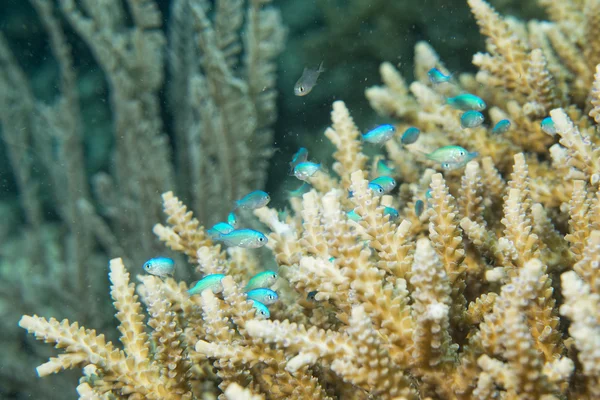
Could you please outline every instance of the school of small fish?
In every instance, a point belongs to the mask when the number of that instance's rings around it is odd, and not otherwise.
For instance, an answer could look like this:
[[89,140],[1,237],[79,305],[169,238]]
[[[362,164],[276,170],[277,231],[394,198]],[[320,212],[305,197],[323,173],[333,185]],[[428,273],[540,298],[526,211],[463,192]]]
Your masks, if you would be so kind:
[[[229,246],[247,248],[260,248],[269,242],[267,236],[258,230],[238,227],[237,210],[253,210],[266,206],[271,200],[269,194],[259,189],[247,194],[235,202],[225,221],[214,224],[206,233],[211,239]],[[256,274],[250,278],[244,288],[247,300],[251,303],[257,317],[270,318],[270,312],[268,306],[276,303],[279,297],[276,291],[272,289],[278,279],[278,272],[267,270]],[[482,126],[485,121],[484,111],[488,105],[478,96],[468,93],[464,93],[446,99],[447,104],[454,108],[464,111],[460,116],[460,124],[463,129],[470,129]],[[322,164],[310,161],[308,150],[302,147],[291,157],[289,174],[303,182],[297,189],[288,191],[289,197],[300,197],[311,190],[310,178],[320,171],[324,171]],[[480,154],[456,145],[447,145],[426,153],[416,151],[437,164],[443,170],[450,171],[461,168]],[[375,177],[367,184],[373,196],[382,196],[390,193],[396,188],[397,183],[393,176],[397,170],[387,161],[377,155],[374,170]],[[295,96],[306,96],[313,90],[321,73],[325,71],[322,64],[317,68],[305,68],[302,75],[294,85]],[[391,124],[382,124],[361,135],[361,141],[381,146],[393,139],[396,133],[396,127]],[[175,262],[171,259],[163,256],[150,259],[143,264],[143,268],[147,273],[163,278],[172,276],[175,269]],[[218,295],[222,290],[223,274],[210,274],[195,283],[188,291],[189,296],[200,294],[207,289]],[[400,145],[410,145],[417,142],[421,134],[420,128],[410,126],[406,129],[400,138]],[[418,219],[422,216],[426,207],[431,207],[431,188],[425,192],[425,199],[416,199],[414,203],[414,213]],[[446,74],[434,67],[429,70],[428,75],[431,84],[436,85],[448,82],[452,79],[452,74]],[[512,128],[511,120],[503,119],[495,124],[491,130],[491,135],[502,135]],[[556,128],[550,116],[540,122],[541,129],[549,135],[556,135]],[[384,206],[383,215],[388,217],[388,223],[394,223],[399,217],[399,212],[394,207]],[[349,220],[359,223],[363,218],[354,210],[349,210],[345,213]],[[313,303],[318,291],[310,291],[305,298]],[[335,257],[330,257],[329,262],[335,262]],[[365,241],[363,245],[368,246],[370,241]],[[348,197],[353,197],[353,193],[349,191]]]

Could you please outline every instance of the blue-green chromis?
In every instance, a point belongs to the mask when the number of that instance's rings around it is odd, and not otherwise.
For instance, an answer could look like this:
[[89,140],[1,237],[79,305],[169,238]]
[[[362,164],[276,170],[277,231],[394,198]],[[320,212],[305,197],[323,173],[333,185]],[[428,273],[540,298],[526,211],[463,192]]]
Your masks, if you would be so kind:
[[250,279],[246,285],[245,290],[248,291],[259,288],[268,288],[272,286],[276,281],[278,277],[277,272],[268,270],[269,271],[264,271],[257,274]]
[[268,240],[266,236],[262,233],[258,231],[251,229],[238,229],[226,234],[220,234],[214,239],[221,241],[227,245],[230,246],[246,248],[258,248],[263,246],[267,244]]
[[492,130],[492,134],[502,134],[506,132],[510,129],[511,126],[511,122],[507,119],[503,119],[496,123]]
[[551,117],[545,117],[541,122],[541,127],[544,132],[552,136],[556,135],[557,132],[556,127]]
[[225,275],[223,274],[212,274],[206,276],[195,284],[192,288],[187,291],[191,295],[200,294],[205,290],[209,289],[216,294],[222,292],[222,286],[221,282]]
[[386,176],[382,176],[372,180],[370,183],[372,184],[376,184],[382,187],[383,188],[385,193],[388,193],[392,191],[396,186],[396,182],[392,177]]
[[426,155],[427,158],[436,162],[441,163],[459,163],[463,162],[469,158],[469,152],[465,149],[459,146],[450,145],[439,148],[432,152]]
[[250,209],[257,209],[266,206],[270,200],[270,196],[265,192],[260,190],[256,190],[246,195],[242,199],[235,201],[235,208]]
[[479,126],[484,122],[484,118],[483,114],[478,111],[470,110],[463,113],[460,118],[461,126],[463,128],[475,128]]
[[228,223],[224,222],[218,222],[211,228],[207,230],[207,233],[212,240],[219,240],[220,235],[225,234],[232,232],[235,228]]
[[276,292],[270,289],[266,288],[257,288],[247,292],[247,298],[258,301],[266,305],[270,305],[275,303],[278,299],[278,296]]
[[390,165],[388,161],[384,160],[379,160],[377,163],[376,169],[378,177],[379,176],[390,176],[394,174],[395,168],[391,166]]
[[290,170],[293,171],[294,169],[299,163],[307,161],[308,157],[308,151],[307,149],[302,147],[295,153],[290,164]]
[[307,294],[307,300],[310,301],[316,301],[315,296],[316,296],[318,292],[316,291],[312,291]]
[[231,227],[236,228],[237,226],[237,219],[236,215],[232,212],[228,213],[227,222]]
[[424,210],[424,202],[420,199],[415,202],[415,213],[417,217],[420,217],[422,214]]
[[175,265],[174,261],[170,258],[164,257],[156,257],[146,261],[143,265],[143,269],[148,273],[156,276],[163,277],[167,276],[172,275],[174,271]]
[[366,142],[375,144],[382,145],[394,136],[396,130],[394,126],[390,124],[383,124],[362,135],[362,139]]
[[482,111],[486,108],[486,104],[480,97],[468,93],[467,93],[452,97],[447,99],[447,103],[453,107],[458,109],[465,110],[469,110]]
[[435,68],[431,68],[428,72],[428,76],[431,82],[431,83],[436,84],[447,82],[450,80],[452,75],[446,75],[442,73],[439,69],[434,67]]
[[385,215],[389,215],[389,221],[393,221],[399,218],[399,214],[397,210],[391,207],[387,207],[387,205],[384,209],[383,213],[384,217]]
[[251,300],[253,308],[256,310],[256,314],[254,315],[259,316],[265,318],[270,318],[270,312],[266,305],[265,305],[260,302],[255,300]]
[[304,181],[311,177],[318,171],[321,169],[321,164],[310,162],[301,162],[294,167],[293,174],[297,179]]
[[405,145],[407,145],[415,143],[418,139],[420,135],[420,131],[418,128],[414,127],[409,127],[403,134],[401,139],[401,143]]

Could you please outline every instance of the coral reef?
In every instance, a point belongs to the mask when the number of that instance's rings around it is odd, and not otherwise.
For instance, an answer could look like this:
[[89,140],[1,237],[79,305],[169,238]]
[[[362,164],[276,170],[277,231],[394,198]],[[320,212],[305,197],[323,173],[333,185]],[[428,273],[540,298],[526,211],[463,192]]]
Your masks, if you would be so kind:
[[[299,198],[291,198],[289,213],[264,206],[253,213],[270,231],[268,245],[278,265],[281,279],[275,284],[281,300],[271,307],[271,320],[258,317],[243,291],[244,283],[262,267],[252,249],[224,248],[213,242],[193,214],[171,191],[162,195],[168,223],[155,225],[153,231],[169,248],[186,256],[198,275],[225,274],[220,292],[188,296],[186,282],[141,275],[137,290],[148,312],[148,326],[121,259],[112,259],[110,279],[123,350],[105,341],[104,337],[68,321],[24,316],[19,325],[64,352],[37,368],[40,376],[76,367],[85,367],[77,390],[81,398],[184,398],[349,399],[594,399],[600,397],[600,284],[595,280],[600,271],[600,139],[597,133],[600,98],[600,66],[596,67],[596,20],[586,16],[599,2],[544,2],[554,22],[523,23],[503,18],[484,0],[467,0],[487,43],[487,52],[476,54],[473,60],[479,71],[476,75],[463,74],[444,84],[431,84],[427,73],[432,66],[448,72],[433,49],[423,42],[416,46],[414,82],[409,86],[389,62],[380,67],[384,86],[369,88],[366,94],[376,112],[396,119],[398,132],[415,125],[423,132],[416,143],[402,146],[397,137],[384,145],[399,185],[398,195],[375,196],[368,184],[383,156],[367,157],[359,130],[342,100],[333,103],[332,124],[324,133],[336,148],[332,173],[322,170],[308,179],[313,189]],[[493,124],[509,118],[512,127],[500,135],[488,126],[461,128],[459,111],[448,105],[445,98],[467,91],[479,95],[490,106],[486,114]],[[480,154],[462,168],[447,170],[424,155],[450,143]],[[579,34],[568,39],[563,32],[576,26]],[[386,206],[400,210],[398,219],[385,212]],[[419,200],[427,204],[421,213],[416,206]]]

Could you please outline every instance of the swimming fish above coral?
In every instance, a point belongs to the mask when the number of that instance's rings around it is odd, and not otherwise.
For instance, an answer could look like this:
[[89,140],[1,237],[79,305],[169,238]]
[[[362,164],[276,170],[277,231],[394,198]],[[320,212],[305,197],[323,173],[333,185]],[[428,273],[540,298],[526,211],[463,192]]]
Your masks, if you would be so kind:
[[256,315],[265,318],[270,318],[270,312],[266,305],[260,302],[255,300],[251,300],[253,308],[257,309],[256,310]]
[[395,209],[391,207],[386,206],[384,209],[383,213],[384,217],[385,215],[389,215],[389,220],[392,221],[393,221],[399,218],[399,212]]
[[371,181],[370,180],[370,184],[374,184],[378,185],[383,188],[383,189],[386,194],[390,192],[395,188],[397,183],[396,182],[392,177],[386,176],[382,176],[376,178]]
[[299,187],[294,190],[288,191],[289,196],[292,197],[300,197],[311,190],[311,185],[305,182],[303,182]]
[[205,290],[209,289],[216,294],[222,292],[222,287],[221,282],[225,275],[223,274],[212,274],[206,276],[195,284],[195,285],[187,291],[191,295],[200,294]]
[[544,132],[552,136],[556,135],[557,132],[556,127],[551,117],[545,117],[541,122],[541,127]]
[[310,93],[316,84],[318,79],[319,75],[326,71],[323,67],[323,63],[322,61],[318,68],[309,68],[305,67],[301,76],[296,83],[294,87],[294,94],[297,96],[304,96]]
[[431,83],[436,84],[447,82],[451,79],[452,75],[451,74],[447,75],[446,75],[439,70],[440,69],[433,67],[435,68],[431,68],[428,72],[428,76],[430,80]]
[[302,147],[295,153],[290,164],[290,168],[292,172],[294,169],[299,163],[307,161],[308,157],[308,151],[306,148]]
[[492,134],[501,134],[506,132],[510,129],[511,125],[511,122],[507,119],[503,119],[496,123],[492,130]]
[[175,265],[174,261],[170,258],[164,257],[156,257],[146,261],[143,265],[143,269],[150,274],[161,277],[172,275],[174,271]]
[[409,127],[403,134],[401,140],[402,145],[407,145],[415,143],[418,139],[420,135],[420,131],[418,128],[414,127]]
[[469,158],[469,152],[462,147],[454,145],[450,145],[439,148],[434,151],[430,153],[426,154],[426,157],[431,160],[435,161],[439,163],[458,163],[463,162]]
[[248,291],[259,288],[268,288],[272,286],[276,281],[278,277],[277,272],[268,270],[258,273],[251,278],[246,285],[245,290]]
[[270,200],[270,196],[265,192],[261,190],[257,190],[245,195],[242,199],[235,201],[235,208],[249,209],[250,210],[257,209],[266,206]]
[[303,181],[311,177],[318,171],[321,169],[321,164],[310,162],[301,162],[295,166],[293,171],[293,175],[298,179]]
[[362,135],[362,139],[366,142],[375,144],[382,145],[394,136],[396,129],[393,125],[389,124],[384,124],[377,127]]
[[270,289],[266,288],[257,288],[251,290],[247,292],[247,298],[258,301],[266,305],[270,305],[275,303],[278,299],[278,296],[276,292]]
[[486,103],[482,99],[475,95],[467,93],[456,96],[447,99],[447,103],[453,107],[459,109],[467,111],[468,110],[483,111],[486,107]]
[[247,248],[258,248],[267,244],[268,240],[264,234],[258,231],[251,229],[238,229],[225,234],[224,233],[220,233],[212,239],[224,242],[227,246]]
[[484,122],[484,118],[483,114],[478,111],[470,110],[463,113],[460,118],[461,126],[463,128],[475,128],[479,126]]
[[376,167],[376,171],[378,176],[390,176],[395,172],[395,168],[390,166],[386,160],[379,160],[377,163]]
[[231,227],[236,228],[237,226],[237,219],[236,215],[232,212],[228,213],[227,222]]

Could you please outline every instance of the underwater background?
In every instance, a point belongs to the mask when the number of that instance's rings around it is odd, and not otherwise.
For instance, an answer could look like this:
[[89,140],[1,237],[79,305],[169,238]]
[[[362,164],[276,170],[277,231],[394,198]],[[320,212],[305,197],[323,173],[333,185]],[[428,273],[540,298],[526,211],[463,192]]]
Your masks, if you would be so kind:
[[[486,50],[485,40],[466,0],[353,0],[193,1],[205,12],[195,23],[188,12],[180,10],[188,0],[127,1],[123,0],[2,0],[0,7],[0,326],[0,399],[75,399],[80,369],[40,378],[35,368],[57,352],[17,326],[22,314],[66,318],[106,334],[108,340],[119,343],[115,311],[108,296],[108,259],[123,257],[133,278],[141,272],[144,261],[161,254],[176,260],[175,279],[190,283],[198,279],[183,254],[166,249],[153,232],[154,224],[163,221],[161,194],[172,190],[194,213],[201,225],[209,227],[225,218],[236,200],[253,190],[263,189],[271,195],[270,207],[288,213],[290,193],[301,184],[290,172],[290,161],[301,146],[308,150],[309,160],[331,167],[336,147],[322,134],[331,123],[331,103],[342,99],[362,133],[385,123],[398,123],[399,118],[375,111],[365,94],[366,89],[381,84],[380,65],[390,62],[408,83],[420,78],[414,72],[416,44],[423,41],[433,48],[449,74],[477,73],[472,55]],[[546,1],[488,0],[498,13],[514,21],[549,20]],[[308,95],[296,96],[293,89],[306,68],[316,70],[322,62],[324,68]],[[278,268],[274,258],[265,248],[256,251],[263,267]],[[234,12],[251,4],[269,9],[265,16]],[[249,227],[265,230],[249,211],[239,217]],[[363,152],[374,159],[385,150],[374,145]],[[561,228],[569,224],[555,216]],[[540,161],[550,157],[538,151]],[[409,183],[400,176],[398,184]]]

